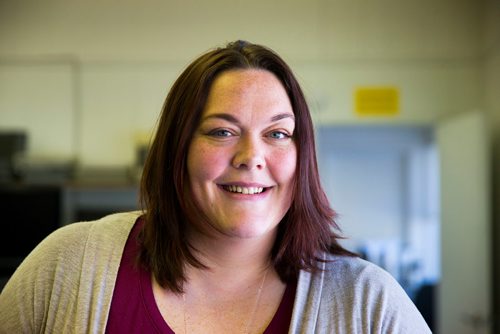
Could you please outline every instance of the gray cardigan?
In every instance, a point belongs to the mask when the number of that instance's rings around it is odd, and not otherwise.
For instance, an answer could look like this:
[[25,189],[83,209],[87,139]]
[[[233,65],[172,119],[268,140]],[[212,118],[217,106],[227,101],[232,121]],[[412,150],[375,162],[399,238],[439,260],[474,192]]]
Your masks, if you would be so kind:
[[[28,256],[9,281],[0,295],[0,333],[104,333],[119,265],[126,240],[139,212],[113,214],[96,221],[68,225],[51,234]],[[289,333],[430,333],[426,323],[402,289],[389,274],[372,264],[357,258],[331,256],[328,263],[323,264],[323,272],[313,275],[306,272],[300,273]]]

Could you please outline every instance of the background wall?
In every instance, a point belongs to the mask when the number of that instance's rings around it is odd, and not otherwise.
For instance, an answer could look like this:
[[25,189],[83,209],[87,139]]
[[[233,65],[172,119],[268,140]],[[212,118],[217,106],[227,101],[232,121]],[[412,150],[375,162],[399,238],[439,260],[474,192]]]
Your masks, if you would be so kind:
[[[496,245],[500,239],[500,82],[500,0],[422,0],[418,1],[382,0],[309,0],[244,1],[228,0],[197,1],[191,0],[97,1],[73,2],[61,0],[0,0],[0,129],[27,129],[30,136],[29,154],[45,157],[76,159],[81,166],[119,166],[132,164],[135,159],[135,144],[152,133],[163,101],[173,80],[193,58],[211,48],[236,39],[245,39],[269,46],[282,55],[294,68],[310,100],[316,124],[391,124],[432,125],[449,116],[472,110],[482,110],[487,115],[491,130],[495,220],[492,227]],[[352,96],[355,87],[367,85],[394,85],[401,90],[401,114],[391,118],[359,118],[353,113]],[[500,289],[495,287],[497,309],[500,309]],[[495,246],[496,255],[500,259],[500,246]],[[500,274],[497,264],[496,282]]]
[[[389,122],[394,123],[431,123],[448,114],[482,107],[484,95],[483,75],[484,53],[481,44],[483,31],[484,3],[473,0],[408,1],[382,0],[372,1],[354,0],[276,1],[256,2],[215,0],[210,2],[186,1],[145,1],[139,5],[133,1],[110,1],[72,2],[50,0],[46,1],[2,1],[0,7],[0,123],[2,127],[28,127],[31,131],[31,150],[36,153],[75,157],[84,165],[116,165],[132,163],[135,156],[134,143],[138,135],[151,132],[166,94],[173,81],[190,60],[209,49],[235,39],[246,39],[270,46],[291,63],[304,86],[317,121],[323,123]],[[398,118],[378,120],[357,118],[352,111],[352,94],[356,85],[394,85],[400,88],[402,111]]]

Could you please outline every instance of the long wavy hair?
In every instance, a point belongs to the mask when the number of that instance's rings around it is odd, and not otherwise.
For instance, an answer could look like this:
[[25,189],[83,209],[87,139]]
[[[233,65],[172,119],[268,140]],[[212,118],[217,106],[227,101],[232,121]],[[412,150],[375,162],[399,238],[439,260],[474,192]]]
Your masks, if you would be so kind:
[[279,79],[288,94],[295,117],[295,129],[293,137],[297,147],[297,159],[295,187],[291,206],[278,226],[278,232],[271,256],[274,266],[282,281],[286,282],[296,278],[300,270],[318,271],[318,261],[324,261],[324,253],[343,255],[354,255],[339,245],[340,232],[335,220],[335,215],[321,186],[316,157],[313,126],[308,106],[298,82],[288,65],[273,51],[263,46],[242,41],[235,41],[224,47],[207,52],[192,62],[174,83],[164,103],[156,134],[145,163],[141,183],[140,194],[145,222],[141,233],[139,262],[147,267],[161,286],[175,292],[181,292],[186,279],[184,270],[186,263],[202,269],[206,267],[195,256],[186,237],[186,232],[193,201],[188,185],[189,181],[186,164],[188,151],[193,135],[199,124],[213,82],[221,73],[232,70],[259,69],[271,72]]

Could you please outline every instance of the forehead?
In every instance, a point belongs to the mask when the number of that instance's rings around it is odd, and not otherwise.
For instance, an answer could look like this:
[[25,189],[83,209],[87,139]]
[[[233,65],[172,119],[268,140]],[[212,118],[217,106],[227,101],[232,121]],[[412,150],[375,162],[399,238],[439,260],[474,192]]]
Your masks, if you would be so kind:
[[232,70],[224,72],[217,77],[212,84],[204,111],[204,115],[214,112],[237,110],[249,108],[270,111],[277,108],[281,112],[289,112],[293,113],[289,98],[280,80],[272,73],[266,70],[258,69],[245,69],[241,70]]
[[272,72],[262,69],[237,69],[233,70],[230,70],[223,72],[217,76],[212,85],[211,91],[222,90],[220,89],[229,90],[234,90],[249,89],[253,87],[258,87],[258,86],[270,88],[278,88],[275,86],[279,86],[284,89],[279,79]]

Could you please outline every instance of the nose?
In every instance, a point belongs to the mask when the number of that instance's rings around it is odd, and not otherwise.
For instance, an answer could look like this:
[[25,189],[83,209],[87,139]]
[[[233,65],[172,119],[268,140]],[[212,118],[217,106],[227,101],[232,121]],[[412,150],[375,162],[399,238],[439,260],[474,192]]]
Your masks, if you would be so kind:
[[249,170],[258,169],[264,169],[266,165],[264,144],[257,138],[246,137],[248,138],[241,138],[237,145],[237,149],[232,160],[233,167],[239,169],[244,168]]

